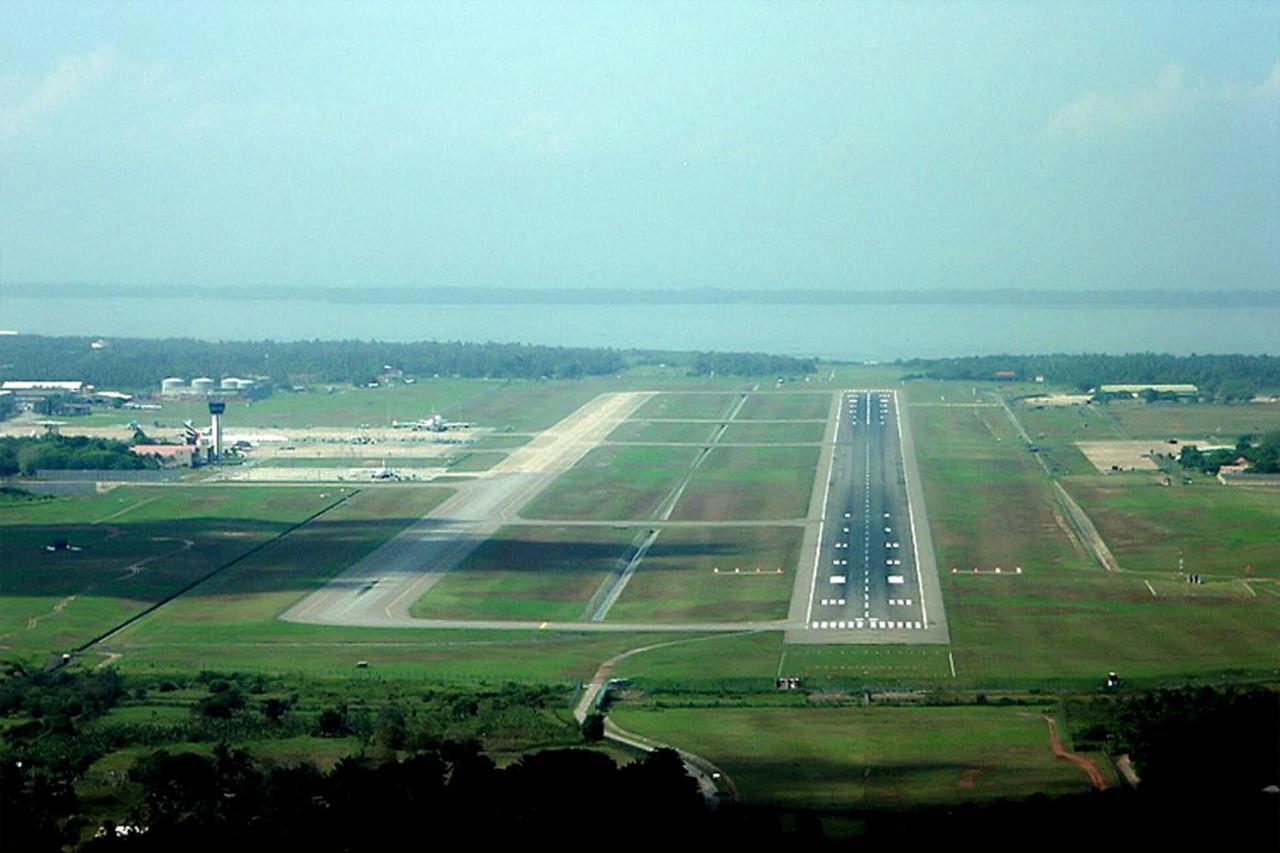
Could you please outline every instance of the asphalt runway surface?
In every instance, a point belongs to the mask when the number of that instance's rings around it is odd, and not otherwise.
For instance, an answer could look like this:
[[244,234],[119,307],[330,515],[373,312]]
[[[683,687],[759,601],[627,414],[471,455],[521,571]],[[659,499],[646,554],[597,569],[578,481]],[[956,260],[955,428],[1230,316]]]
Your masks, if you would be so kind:
[[818,536],[806,577],[798,578],[790,617],[800,625],[787,632],[788,643],[939,643],[950,642],[912,449],[895,390],[850,390],[842,393]]

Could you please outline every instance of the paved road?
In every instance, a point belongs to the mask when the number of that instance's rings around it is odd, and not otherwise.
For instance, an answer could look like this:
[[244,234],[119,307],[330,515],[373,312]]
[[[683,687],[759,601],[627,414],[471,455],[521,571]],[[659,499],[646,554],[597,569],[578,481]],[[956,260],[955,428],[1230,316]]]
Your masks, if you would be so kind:
[[804,577],[798,580],[791,616],[803,626],[787,631],[787,643],[947,643],[949,639],[923,503],[909,437],[895,391],[855,390],[843,393],[822,507],[822,520],[812,563],[802,563]]

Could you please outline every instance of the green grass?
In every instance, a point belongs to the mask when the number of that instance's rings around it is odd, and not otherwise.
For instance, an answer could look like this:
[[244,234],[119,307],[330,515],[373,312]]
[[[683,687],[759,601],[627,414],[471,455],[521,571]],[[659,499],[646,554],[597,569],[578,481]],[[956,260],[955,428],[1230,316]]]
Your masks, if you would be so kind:
[[804,518],[807,514],[819,453],[819,447],[727,447],[716,446],[697,469],[675,508],[671,518],[689,520],[767,520]]
[[656,395],[642,405],[632,417],[636,419],[655,418],[680,420],[681,419],[720,419],[726,417],[739,400],[741,395],[731,394],[702,394],[663,393]]
[[[479,451],[465,450],[448,458],[446,465],[451,472],[471,472],[488,470],[508,457],[507,453],[495,451]],[[388,463],[393,465],[400,464],[398,460],[392,460]]]
[[478,450],[509,450],[524,446],[531,440],[532,436],[527,434],[490,434],[479,437],[472,443],[471,448]]
[[613,571],[635,536],[637,531],[595,527],[553,527],[512,525],[504,527],[474,550],[461,565],[445,575],[412,608],[413,615],[426,618],[498,619],[573,621],[583,620],[585,607],[608,574]]
[[779,393],[768,392],[752,394],[737,416],[740,419],[781,420],[828,419],[832,401],[830,392],[814,393]]
[[1222,486],[1214,481],[1203,481],[1191,487],[1162,487],[1146,476],[1135,482],[1128,478],[1085,476],[1068,478],[1067,489],[1092,518],[1123,569],[1167,573],[1177,570],[1179,557],[1184,557],[1187,571],[1250,577],[1280,577],[1280,494],[1259,490]]
[[[138,487],[117,489],[106,494],[5,507],[0,513],[0,535],[4,540],[5,560],[0,576],[0,642],[19,657],[37,657],[78,645],[277,534],[338,499],[338,489],[298,488]],[[48,553],[43,548],[60,536],[83,550]]]
[[550,486],[520,512],[525,518],[603,520],[648,519],[687,472],[697,453],[693,447],[663,447],[611,445],[594,448],[573,468],[555,480]]
[[[1269,594],[1207,595],[1152,596],[1140,577],[1104,573],[1071,538],[1046,476],[1016,438],[1006,419],[993,417],[990,410],[915,406],[911,416],[949,620],[959,684],[996,686],[1034,685],[1074,687],[1096,684],[1106,671],[1116,670],[1135,683],[1174,683],[1187,678],[1213,679],[1277,672],[1276,644],[1280,639],[1280,598]],[[1021,576],[951,574],[951,567],[978,568],[1023,566]],[[1127,522],[1104,511],[1090,515],[1103,532]],[[1232,554],[1228,541],[1205,545]],[[1252,535],[1264,537],[1265,526]]]
[[[798,527],[706,528],[670,528],[663,529],[607,617],[609,621],[665,622],[764,620],[786,618],[803,529]],[[733,575],[735,568],[746,574]]]
[[705,443],[710,441],[717,427],[713,424],[694,422],[666,421],[625,420],[606,437],[608,441],[620,443],[647,443],[670,442]]
[[730,423],[721,438],[724,443],[816,443],[823,441],[827,426],[825,422],[801,421],[789,424],[750,423]]
[[697,753],[718,764],[732,778],[745,802],[804,808],[877,809],[944,805],[1009,798],[1022,799],[1034,793],[1055,795],[1087,791],[1089,782],[1080,770],[1052,755],[1042,713],[1029,709],[966,707],[822,707],[723,709],[678,708],[633,710],[623,704],[612,712],[613,719],[624,728]]
[[258,639],[275,627],[285,625],[274,620],[292,604],[358,560],[438,505],[452,493],[448,488],[416,487],[390,490],[366,489],[316,520],[245,559],[130,628],[120,636],[130,642],[167,642],[220,639],[231,641]]
[[1234,440],[1244,434],[1260,435],[1267,432],[1280,430],[1280,406],[1272,404],[1146,403],[1121,401],[1097,407],[1104,413],[1115,420],[1128,435],[1134,438],[1161,438],[1200,439],[1212,437]]
[[746,635],[704,636],[695,641],[668,645],[632,656],[619,664],[617,674],[634,679],[643,690],[681,694],[691,690],[724,690],[733,693],[772,691],[776,674],[804,677],[806,686],[819,689],[844,690],[908,687],[951,680],[946,646],[839,645],[785,645],[781,632],[760,632]]

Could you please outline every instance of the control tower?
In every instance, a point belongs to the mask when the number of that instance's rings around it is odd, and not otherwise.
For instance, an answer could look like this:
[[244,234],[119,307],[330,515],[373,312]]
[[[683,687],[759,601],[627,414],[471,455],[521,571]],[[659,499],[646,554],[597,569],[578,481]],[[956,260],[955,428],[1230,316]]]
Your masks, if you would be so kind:
[[222,420],[226,405],[224,401],[209,401],[208,408],[211,416],[212,454],[213,459],[219,459],[223,452],[223,441]]

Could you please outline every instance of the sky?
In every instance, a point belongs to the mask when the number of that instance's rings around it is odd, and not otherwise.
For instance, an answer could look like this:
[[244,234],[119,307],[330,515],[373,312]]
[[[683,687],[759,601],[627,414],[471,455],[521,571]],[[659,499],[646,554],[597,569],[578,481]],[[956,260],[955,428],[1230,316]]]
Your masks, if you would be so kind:
[[1280,289],[1280,3],[534,3],[7,3],[0,12],[0,282],[202,287],[257,285],[349,287],[988,289]]

